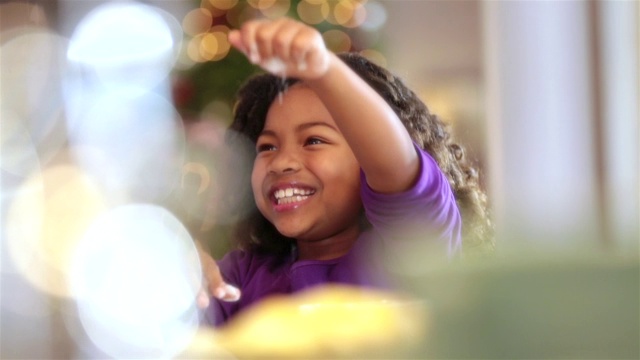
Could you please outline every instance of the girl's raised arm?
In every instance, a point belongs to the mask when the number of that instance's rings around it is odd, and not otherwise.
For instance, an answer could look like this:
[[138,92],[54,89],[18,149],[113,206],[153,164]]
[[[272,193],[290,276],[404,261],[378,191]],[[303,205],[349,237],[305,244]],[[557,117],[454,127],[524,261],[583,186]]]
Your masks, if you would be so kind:
[[245,23],[241,29],[230,32],[229,39],[232,45],[247,55],[250,60],[275,74],[298,78],[314,90],[331,114],[343,135],[349,144],[366,176],[368,185],[376,191],[386,193],[400,192],[411,187],[419,171],[419,159],[408,132],[392,109],[381,96],[334,54],[327,49],[319,32],[313,28],[293,20],[284,18],[276,21],[258,20]]

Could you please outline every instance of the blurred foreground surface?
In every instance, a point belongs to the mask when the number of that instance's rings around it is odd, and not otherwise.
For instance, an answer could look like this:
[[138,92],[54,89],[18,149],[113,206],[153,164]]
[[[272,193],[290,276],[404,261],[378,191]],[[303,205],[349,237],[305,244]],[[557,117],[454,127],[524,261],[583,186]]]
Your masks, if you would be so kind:
[[[182,346],[169,358],[186,359],[244,359],[267,358],[290,359],[310,358],[451,359],[547,359],[560,358],[583,359],[640,359],[640,264],[637,256],[617,256],[599,253],[590,255],[515,256],[429,265],[429,260],[421,265],[422,270],[397,275],[398,284],[405,290],[400,294],[338,286],[321,287],[287,297],[273,297],[248,310],[217,332],[201,327],[182,341]],[[79,359],[105,358],[128,351],[137,358],[153,358],[151,349],[127,347],[97,350],[88,339],[100,339],[82,334],[74,307],[57,298],[21,298],[21,304],[40,311],[18,312],[6,305],[16,305],[20,293],[13,292],[11,279],[5,274],[2,280],[2,302],[0,359],[64,358]],[[165,339],[176,329],[156,327],[150,322],[137,337]],[[122,304],[141,302],[121,292],[114,297]],[[42,309],[43,301],[49,305]]]
[[418,289],[432,306],[432,330],[418,353],[425,358],[472,358],[513,359],[536,358],[609,359],[637,359],[640,355],[640,270],[637,256],[630,259],[610,258],[599,253],[598,257],[582,256],[553,256],[545,258],[506,259],[488,263],[467,264],[434,271],[407,279],[413,288]]
[[[575,359],[636,359],[640,357],[640,267],[637,257],[625,258],[599,254],[598,257],[586,255],[538,257],[523,259],[508,258],[433,266],[419,275],[415,273],[400,279],[419,301],[402,302],[388,294],[385,302],[383,293],[356,292],[352,289],[326,288],[295,299],[276,299],[256,307],[220,334],[202,332],[186,353],[184,358],[202,357],[235,358],[329,358],[492,359],[568,358]],[[306,301],[325,305],[316,308],[313,316],[300,310],[300,304]]]

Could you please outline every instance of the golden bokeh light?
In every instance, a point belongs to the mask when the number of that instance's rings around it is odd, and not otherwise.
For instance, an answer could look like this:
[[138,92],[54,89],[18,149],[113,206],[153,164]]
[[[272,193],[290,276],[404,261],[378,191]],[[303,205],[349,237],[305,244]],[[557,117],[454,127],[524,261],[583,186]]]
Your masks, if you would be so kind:
[[271,3],[270,6],[263,6],[259,7],[260,10],[267,18],[274,19],[284,16],[289,12],[291,5],[290,0],[279,0],[274,2],[271,0],[260,0],[259,4],[266,3]]
[[362,3],[357,1],[347,0],[340,0],[335,6],[333,10],[333,17],[336,23],[342,26],[352,28],[359,26],[365,21],[366,17],[366,10]]
[[197,63],[204,62],[206,61],[201,54],[200,48],[202,40],[207,33],[202,33],[204,34],[199,34],[190,39],[186,51],[188,57],[192,60]]
[[[228,30],[221,32],[211,29],[206,29],[206,24],[217,23],[216,17],[224,16],[226,23],[233,28],[240,28],[245,21],[262,17],[276,19],[287,15],[291,10],[292,0],[201,0],[201,8],[187,14],[183,21],[183,27],[186,34],[192,37],[185,49],[185,59],[195,62],[217,61],[225,57],[231,49],[227,38]],[[301,21],[312,26],[325,22],[331,25],[352,29],[366,26],[368,20],[367,0],[300,0],[294,10]],[[354,46],[350,35],[341,30],[334,29],[326,31],[323,35],[328,48],[335,52],[350,51]],[[380,62],[387,63],[382,54],[371,52],[370,56]],[[188,65],[188,61],[181,62]]]
[[190,59],[196,62],[216,61],[225,57],[228,53],[231,47],[228,41],[228,36],[229,28],[224,25],[218,25],[211,28],[208,32],[199,34],[193,37],[189,42],[187,49],[187,54]]
[[232,8],[238,4],[238,0],[209,0],[210,4],[214,7],[218,9],[225,10],[231,9]]
[[352,44],[351,38],[345,32],[340,30],[333,29],[322,33],[322,36],[327,47],[327,48],[336,53],[350,51]]
[[256,17],[258,11],[254,8],[250,6],[236,6],[228,11],[226,14],[226,17],[228,24],[235,28],[240,28],[243,23]]
[[300,19],[306,23],[315,25],[325,21],[330,11],[330,7],[326,0],[303,0],[298,4],[297,8],[297,12]]
[[202,0],[201,3],[200,8],[206,9],[211,12],[212,17],[217,17],[221,16],[225,14],[225,10],[221,9],[217,7],[212,4],[212,0]]
[[230,50],[231,46],[228,40],[228,34],[230,30],[227,26],[223,25],[219,25],[212,27],[210,31],[212,35],[216,38],[218,47],[216,54],[212,59],[214,61],[220,60],[226,56]]
[[345,0],[343,0],[336,4],[333,10],[334,17],[337,23],[343,26],[349,22],[350,22],[354,14],[354,6],[352,2]]
[[247,0],[247,3],[252,7],[256,9],[260,9],[261,10],[266,9],[272,6],[277,2],[282,0]]
[[218,53],[218,42],[217,37],[211,32],[203,34],[199,46],[199,53],[202,59],[206,61],[212,60]]
[[376,64],[386,68],[388,64],[386,57],[380,52],[376,50],[370,49],[367,49],[360,51],[360,54]]
[[211,26],[213,18],[211,11],[205,8],[197,8],[187,13],[183,19],[182,25],[184,33],[190,36],[194,36],[201,33],[207,32]]
[[336,26],[340,25],[337,21],[335,17],[335,11],[334,11],[336,3],[334,2],[329,2],[330,6],[330,10],[328,14],[325,19],[326,22],[332,25],[336,25]]
[[106,209],[106,201],[97,185],[79,169],[71,165],[57,165],[29,178],[18,191],[8,211],[7,234],[9,254],[24,277],[41,290],[57,296],[71,296],[68,281],[70,261],[80,239],[93,220]]
[[330,5],[330,11],[326,19],[327,22],[333,25],[354,28],[363,24],[366,19],[366,9],[364,5],[368,2],[365,0],[334,0],[327,3]]
[[438,117],[446,121],[452,125],[457,117],[456,101],[453,99],[457,99],[461,98],[456,92],[453,86],[438,86],[436,87],[430,87],[423,89],[419,89],[417,93],[420,99],[428,105],[431,112],[438,115]]

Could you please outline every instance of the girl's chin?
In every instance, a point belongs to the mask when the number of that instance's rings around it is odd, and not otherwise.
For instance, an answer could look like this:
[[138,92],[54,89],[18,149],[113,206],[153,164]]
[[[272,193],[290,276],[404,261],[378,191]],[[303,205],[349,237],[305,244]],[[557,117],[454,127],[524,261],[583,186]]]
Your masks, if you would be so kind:
[[286,237],[295,239],[299,237],[303,232],[299,230],[294,229],[290,229],[286,228],[285,229],[276,227],[279,233]]
[[279,233],[285,236],[290,238],[297,239],[303,237],[308,233],[309,229],[301,227],[300,223],[292,224],[277,224],[276,222],[275,226]]

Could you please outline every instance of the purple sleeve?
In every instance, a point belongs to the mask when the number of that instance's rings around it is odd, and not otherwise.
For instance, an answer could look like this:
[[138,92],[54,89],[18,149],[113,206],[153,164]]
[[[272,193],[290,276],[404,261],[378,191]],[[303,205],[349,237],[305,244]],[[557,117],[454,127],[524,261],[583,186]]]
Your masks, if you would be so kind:
[[377,193],[368,186],[364,174],[362,174],[362,185],[361,195],[367,218],[372,225],[375,231],[385,239],[418,239],[422,241],[430,241],[437,248],[441,248],[449,257],[459,252],[461,245],[461,217],[451,187],[446,177],[432,157],[419,147],[415,146],[420,157],[421,165],[421,170],[414,186],[406,191],[400,193],[388,194]]
[[204,322],[209,325],[217,326],[224,323],[238,312],[255,302],[267,296],[278,293],[289,293],[291,289],[291,279],[286,266],[281,266],[275,269],[272,265],[273,258],[269,256],[261,256],[254,253],[237,250],[233,250],[225,255],[221,260],[217,261],[220,271],[225,282],[239,288],[243,294],[237,302],[227,302],[211,297],[211,304],[204,315]]

